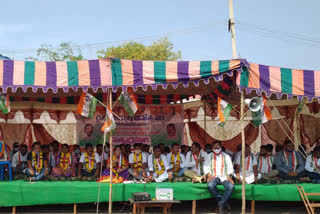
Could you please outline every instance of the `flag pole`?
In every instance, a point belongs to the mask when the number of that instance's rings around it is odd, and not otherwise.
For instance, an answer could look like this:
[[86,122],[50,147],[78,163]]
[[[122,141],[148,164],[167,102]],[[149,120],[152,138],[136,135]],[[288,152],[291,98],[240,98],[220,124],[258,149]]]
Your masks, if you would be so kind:
[[[109,163],[110,171],[110,175],[109,192],[109,214],[112,214],[112,182],[113,174],[112,176],[113,162],[113,152],[112,135],[112,131],[111,129],[109,136],[110,152]],[[112,106],[112,89],[109,89],[108,93],[109,97],[109,105]],[[112,113],[112,110],[111,111]]]
[[[242,171],[242,214],[245,214],[246,210],[245,186],[245,176],[246,172],[245,163],[245,141],[244,124],[243,119],[245,115],[244,112],[244,92],[240,91],[241,96],[240,98],[241,118],[240,122],[241,128],[241,153]],[[237,59],[236,41],[235,34],[234,12],[233,5],[233,0],[229,0],[229,31],[231,32],[231,36],[232,48],[233,59]]]

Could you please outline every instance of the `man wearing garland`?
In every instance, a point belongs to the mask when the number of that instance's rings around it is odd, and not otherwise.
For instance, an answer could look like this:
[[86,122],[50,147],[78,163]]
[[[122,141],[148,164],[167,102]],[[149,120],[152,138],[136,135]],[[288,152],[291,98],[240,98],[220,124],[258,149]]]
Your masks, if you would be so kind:
[[26,175],[31,177],[30,180],[31,182],[41,180],[43,177],[48,175],[49,174],[49,170],[48,165],[47,158],[43,153],[41,150],[40,143],[38,142],[34,142],[32,146],[32,150],[27,156],[27,162],[28,168],[25,169],[24,172]]
[[305,167],[306,172],[308,177],[311,178],[313,183],[320,183],[320,146],[316,146],[313,151],[313,153],[308,156],[306,160]]
[[305,175],[304,167],[304,163],[302,158],[300,154],[294,150],[294,145],[291,140],[286,140],[284,143],[284,149],[277,154],[276,159],[276,167],[279,171],[279,177],[280,177],[286,180],[303,180]]
[[20,147],[19,151],[14,154],[12,158],[12,170],[14,175],[22,175],[24,170],[28,167],[27,162],[27,146],[24,144],[23,143]]
[[134,152],[132,152],[129,156],[129,161],[130,167],[128,171],[130,175],[134,177],[135,179],[142,180],[147,177],[146,173],[147,159],[146,155],[142,151],[142,145],[137,143],[135,144],[134,145]]
[[240,182],[243,180],[241,179],[245,179],[246,183],[250,184],[255,182],[256,184],[261,177],[261,176],[258,172],[257,161],[256,156],[251,153],[251,150],[249,145],[247,143],[245,146],[245,163],[246,171],[245,178],[243,178],[242,171],[242,156],[241,154],[236,157],[235,162],[236,179]]
[[67,144],[63,144],[62,147],[62,151],[59,155],[56,161],[56,167],[52,168],[51,174],[55,177],[59,177],[63,176],[68,177],[75,176],[75,165],[77,161],[75,156],[73,156],[69,149],[69,145]]
[[[234,187],[234,183],[232,179],[233,169],[233,165],[230,156],[222,151],[222,145],[220,141],[214,141],[213,144],[213,152],[209,154],[205,162],[204,167],[205,178],[207,182],[208,189],[212,195],[216,197],[218,201],[218,206],[219,210],[216,210],[220,213],[224,212],[222,211],[225,206],[230,212],[231,208],[228,201],[233,191]],[[224,185],[225,189],[223,197],[219,192],[216,185]]]
[[153,154],[149,155],[148,160],[149,175],[148,178],[145,179],[146,182],[154,181],[158,182],[162,182],[169,178],[170,179],[172,179],[172,175],[168,174],[169,170],[170,172],[169,166],[167,162],[167,158],[165,155],[161,154],[161,150],[159,146],[160,145],[157,145],[153,147]]
[[185,156],[181,153],[179,151],[179,145],[176,143],[175,143],[171,145],[172,151],[167,156],[167,160],[169,164],[170,169],[170,173],[174,176],[172,177],[178,178],[182,177],[184,174],[185,169],[186,171],[185,165],[184,165],[186,161],[185,160]]
[[202,177],[204,174],[204,163],[207,157],[207,153],[202,150],[200,144],[196,142],[194,142],[191,147],[191,151],[187,152],[185,167],[189,168],[188,169],[184,171],[184,175],[189,178],[192,179],[193,182],[202,182]]
[[79,163],[78,170],[78,176],[79,178],[84,177],[89,177],[93,178],[94,177],[98,177],[100,172],[100,168],[101,164],[99,156],[96,152],[93,151],[93,145],[89,143],[85,145],[85,151],[81,156]]

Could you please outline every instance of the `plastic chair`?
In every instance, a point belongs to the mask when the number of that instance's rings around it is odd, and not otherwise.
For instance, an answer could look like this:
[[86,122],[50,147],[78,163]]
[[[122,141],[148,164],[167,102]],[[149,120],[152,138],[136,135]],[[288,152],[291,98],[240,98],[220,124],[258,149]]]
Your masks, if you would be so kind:
[[4,166],[7,165],[8,165],[9,173],[9,180],[12,181],[12,170],[10,161],[0,161],[0,180],[4,180],[4,170],[5,170]]

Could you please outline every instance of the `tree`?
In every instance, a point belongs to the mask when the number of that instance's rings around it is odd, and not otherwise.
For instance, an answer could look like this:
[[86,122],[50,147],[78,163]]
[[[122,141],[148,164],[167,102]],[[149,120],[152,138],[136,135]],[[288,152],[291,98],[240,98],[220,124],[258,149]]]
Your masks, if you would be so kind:
[[130,41],[121,45],[111,47],[97,51],[98,58],[102,58],[113,57],[124,59],[141,60],[163,61],[168,60],[177,60],[181,59],[181,51],[174,52],[172,43],[168,41],[168,38],[161,38],[150,45],[146,46],[142,43]]
[[42,44],[40,48],[37,49],[37,54],[38,58],[36,57],[29,57],[25,59],[27,60],[32,60],[39,61],[37,60],[50,61],[71,61],[82,60],[83,58],[80,48],[73,48],[71,42],[65,42],[60,44],[57,48],[53,48],[52,45],[44,44]]

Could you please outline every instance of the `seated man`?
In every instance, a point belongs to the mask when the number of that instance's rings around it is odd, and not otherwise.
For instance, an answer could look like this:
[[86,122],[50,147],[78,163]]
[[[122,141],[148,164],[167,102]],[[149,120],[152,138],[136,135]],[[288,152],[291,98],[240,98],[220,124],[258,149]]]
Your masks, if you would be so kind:
[[149,169],[148,178],[144,180],[147,182],[154,181],[158,182],[162,182],[169,178],[170,179],[172,179],[172,175],[168,174],[169,170],[170,172],[169,166],[167,162],[167,159],[165,155],[161,154],[161,150],[159,146],[160,145],[157,145],[153,147],[153,154],[149,155],[148,160],[148,167]]
[[142,145],[138,143],[134,144],[134,150],[129,156],[129,161],[130,167],[128,170],[129,174],[135,178],[135,179],[142,180],[147,177],[146,171],[147,159],[146,155],[142,151]]
[[96,151],[99,156],[101,163],[101,165],[104,169],[105,165],[105,164],[108,158],[108,154],[105,152],[103,152],[103,146],[102,144],[98,144],[96,147]]
[[258,174],[257,164],[257,160],[256,158],[251,152],[250,146],[247,143],[245,146],[245,163],[246,171],[245,178],[243,178],[242,171],[242,156],[241,154],[236,157],[235,162],[236,180],[237,178],[238,182],[242,182],[242,179],[245,179],[245,182],[248,184],[254,183],[255,182],[256,184],[261,177],[262,176]]
[[313,153],[308,156],[306,160],[305,167],[306,172],[308,177],[311,178],[313,183],[320,183],[320,146],[316,146],[313,151]]
[[276,167],[279,171],[279,177],[280,177],[286,180],[305,180],[305,178],[303,178],[305,175],[304,167],[304,163],[302,158],[300,154],[294,150],[294,145],[291,140],[286,140],[284,143],[284,149],[277,154],[276,159]]
[[[204,165],[204,171],[207,182],[208,189],[212,195],[216,197],[218,201],[218,208],[219,208],[218,212],[222,213],[224,205],[230,212],[231,208],[228,201],[233,191],[234,187],[234,183],[232,179],[233,169],[233,165],[230,156],[222,151],[222,146],[220,141],[215,141],[213,144],[213,153],[210,153],[207,158]],[[217,185],[222,185],[226,188],[223,196],[220,194],[217,188]]]
[[170,173],[174,176],[172,177],[178,177],[178,178],[183,176],[186,169],[184,165],[185,163],[185,156],[181,153],[179,151],[179,146],[177,143],[173,143],[171,147],[172,148],[172,152],[167,155],[167,160],[169,164],[170,169]]
[[49,159],[50,166],[49,164],[50,169],[51,169],[57,166],[56,161],[57,160],[60,153],[59,146],[59,142],[57,141],[53,141],[53,143],[52,141],[50,145],[52,149],[52,151],[51,149],[49,155],[50,161]]
[[51,174],[55,177],[66,176],[66,177],[75,176],[75,165],[77,161],[75,156],[73,156],[69,149],[69,145],[67,144],[63,144],[62,147],[62,151],[59,155],[56,161],[56,167],[52,168]]
[[184,171],[184,175],[189,178],[192,179],[193,182],[202,182],[202,177],[204,174],[204,168],[203,168],[205,160],[207,156],[207,153],[202,150],[200,144],[196,142],[195,142],[192,144],[191,151],[189,151],[186,157],[186,161],[185,165],[188,169]]
[[22,175],[24,170],[28,167],[27,162],[27,146],[24,144],[23,143],[20,147],[19,151],[14,154],[12,158],[12,171],[14,175]]
[[48,163],[46,155],[45,156],[41,150],[40,143],[38,142],[34,142],[32,146],[32,150],[27,156],[27,162],[28,168],[25,169],[24,172],[27,176],[31,176],[30,181],[31,182],[41,180],[45,175],[46,177],[49,173]]
[[20,147],[18,142],[14,142],[13,145],[13,149],[9,152],[10,160],[12,161],[14,154],[16,154],[19,150]]
[[273,156],[268,153],[268,148],[266,145],[262,145],[260,148],[260,152],[258,156],[257,155],[258,163],[258,171],[261,175],[262,178],[266,180],[271,180],[278,176],[279,175],[279,171],[277,169],[273,170],[274,160]]
[[99,155],[93,151],[93,145],[89,143],[85,145],[85,151],[81,156],[79,163],[78,170],[78,176],[79,178],[84,177],[97,177],[99,176],[101,163],[100,160]]

